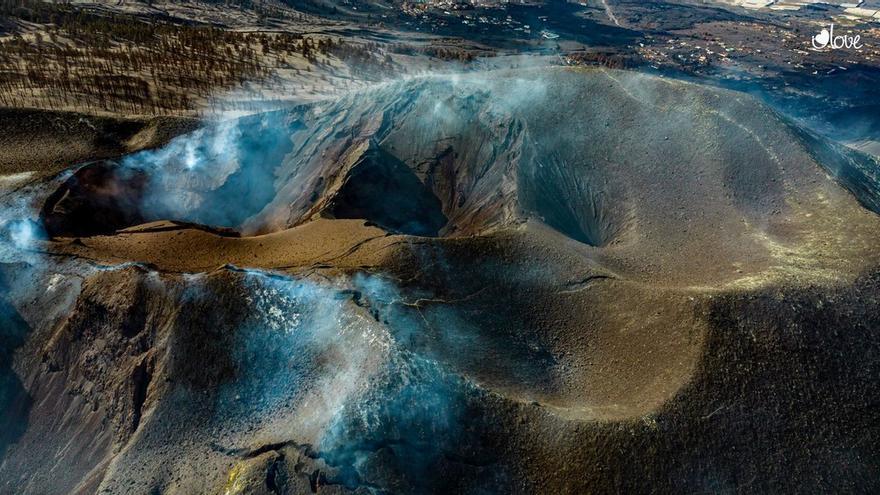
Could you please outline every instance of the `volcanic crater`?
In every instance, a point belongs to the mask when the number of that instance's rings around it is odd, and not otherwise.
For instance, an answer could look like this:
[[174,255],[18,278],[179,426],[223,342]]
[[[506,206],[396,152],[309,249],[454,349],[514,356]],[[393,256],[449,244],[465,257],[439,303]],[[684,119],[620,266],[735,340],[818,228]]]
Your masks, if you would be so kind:
[[12,370],[20,379],[7,398],[6,424],[22,424],[1,440],[0,488],[17,493],[529,493],[878,490],[880,338],[880,267],[877,162],[866,155],[826,142],[744,94],[630,72],[596,69],[548,68],[422,77],[386,83],[341,98],[203,127],[158,148],[76,167],[66,176],[33,185],[47,237],[0,267],[5,293],[0,311],[19,322]]

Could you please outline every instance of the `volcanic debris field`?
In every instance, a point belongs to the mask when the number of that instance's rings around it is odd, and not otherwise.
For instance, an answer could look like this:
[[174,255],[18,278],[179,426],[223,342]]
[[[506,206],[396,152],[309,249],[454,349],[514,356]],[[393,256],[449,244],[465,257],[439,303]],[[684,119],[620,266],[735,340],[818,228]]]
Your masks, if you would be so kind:
[[200,125],[179,120],[135,122],[95,158],[68,169],[9,182],[0,200],[0,322],[0,493],[269,493],[868,493],[880,491],[880,248],[880,193],[876,159],[816,136],[743,93],[624,71],[556,67],[406,78],[284,110]]

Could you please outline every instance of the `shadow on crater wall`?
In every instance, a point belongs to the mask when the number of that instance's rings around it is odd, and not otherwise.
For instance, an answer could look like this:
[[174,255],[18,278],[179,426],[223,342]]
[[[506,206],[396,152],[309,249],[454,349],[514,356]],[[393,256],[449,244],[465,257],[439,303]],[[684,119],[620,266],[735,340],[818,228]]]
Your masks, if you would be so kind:
[[[0,458],[2,458],[9,445],[15,443],[27,429],[27,418],[31,407],[32,401],[12,367],[12,361],[15,350],[23,344],[30,329],[14,307],[7,301],[5,295],[0,297]],[[2,272],[0,272],[0,293],[4,294],[8,293],[8,285]]]

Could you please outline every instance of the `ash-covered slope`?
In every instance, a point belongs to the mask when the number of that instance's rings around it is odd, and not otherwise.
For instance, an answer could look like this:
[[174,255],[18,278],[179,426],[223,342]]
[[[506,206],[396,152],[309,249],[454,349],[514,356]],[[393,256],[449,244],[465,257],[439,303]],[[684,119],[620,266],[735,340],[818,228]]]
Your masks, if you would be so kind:
[[[3,335],[14,361],[4,373],[4,424],[24,425],[3,436],[0,490],[18,493],[355,493],[870,492],[878,490],[880,403],[880,301],[876,163],[803,133],[745,95],[623,72],[548,69],[412,79],[292,111],[258,116],[181,137],[166,148],[86,166],[58,180],[41,213],[51,241],[31,241],[15,234],[3,265],[3,318],[16,326]],[[244,236],[162,220],[203,223],[240,230]],[[107,224],[88,223],[89,212],[101,212]]]
[[48,203],[44,214],[50,235],[85,235],[110,232],[146,221],[169,219],[227,227],[250,233],[269,233],[322,218],[363,218],[393,233],[453,237],[483,234],[512,227],[532,218],[583,244],[604,249],[596,252],[611,266],[632,276],[684,283],[720,282],[747,272],[764,272],[783,262],[781,250],[786,245],[810,258],[850,256],[864,240],[863,228],[872,226],[878,206],[876,162],[867,156],[836,147],[797,128],[746,95],[626,72],[555,69],[420,78],[386,85],[290,112],[253,117],[185,136],[161,150],[132,155],[111,166],[117,175],[107,174],[100,163],[82,169]]
[[[262,213],[247,222],[248,229],[264,232],[299,224],[323,213],[368,138],[397,160],[403,161],[440,200],[447,223],[439,233],[448,236],[473,235],[509,227],[527,218],[537,219],[581,243],[606,249],[618,268],[675,280],[712,275],[722,278],[738,269],[762,269],[775,264],[774,243],[793,243],[806,250],[816,247],[803,231],[832,242],[842,219],[854,230],[829,253],[858,241],[857,229],[875,219],[826,176],[833,173],[870,208],[877,210],[876,162],[862,155],[846,155],[788,125],[778,115],[744,95],[625,72],[552,70],[427,79],[395,84],[331,104],[318,105],[301,116],[302,130],[293,135],[294,149],[278,171],[278,194]],[[713,252],[709,264],[694,254]],[[717,259],[731,262],[719,267]],[[641,259],[633,266],[626,260]]]

